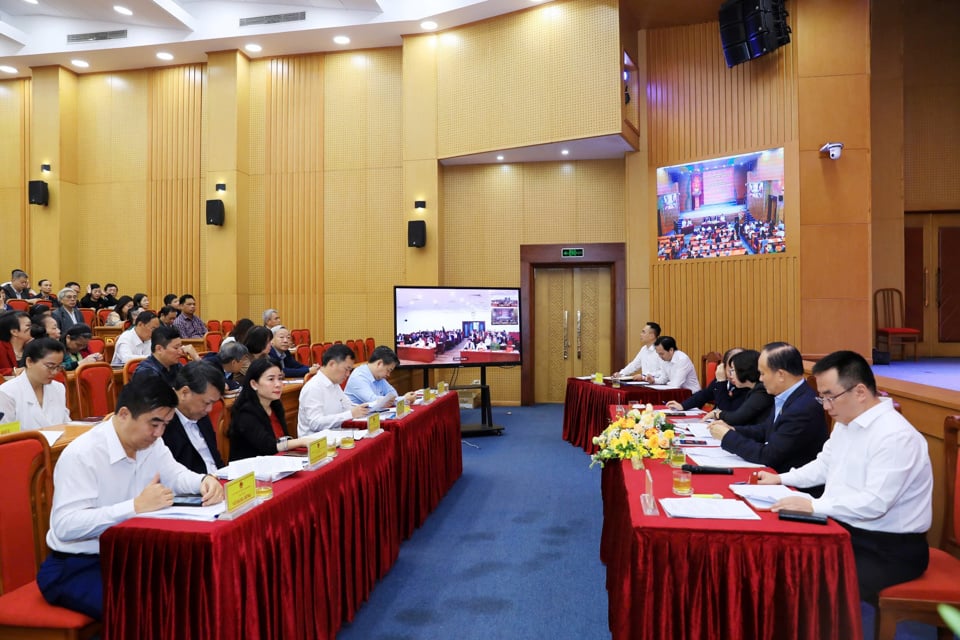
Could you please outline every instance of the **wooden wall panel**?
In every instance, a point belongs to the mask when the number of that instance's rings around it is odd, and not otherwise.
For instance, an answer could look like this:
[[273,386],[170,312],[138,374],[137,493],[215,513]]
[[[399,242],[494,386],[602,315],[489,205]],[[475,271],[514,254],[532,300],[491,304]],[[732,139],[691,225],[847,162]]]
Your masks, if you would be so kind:
[[[322,296],[312,294],[323,281],[324,177],[324,58],[321,54],[272,59],[267,63],[265,78],[265,99],[263,135],[264,153],[262,195],[264,203],[262,240],[266,258],[263,269],[264,306],[280,309],[284,324],[292,328],[310,328],[314,341],[322,337],[324,310]],[[250,309],[251,316],[258,322],[260,309]],[[256,154],[251,154],[253,164],[257,163]]]
[[148,106],[149,119],[147,236],[147,289],[153,308],[158,310],[166,293],[191,293],[198,298],[198,314],[204,317],[203,298],[200,277],[201,230],[205,219],[201,166],[202,100],[204,84],[204,65],[195,64],[152,70],[149,75]]
[[30,146],[29,142],[31,103],[31,84],[29,79],[17,79],[0,82],[0,137],[4,142],[0,147],[0,222],[4,229],[4,250],[0,259],[0,275],[6,280],[11,270],[24,267],[31,275],[33,285],[46,276],[35,273],[29,263],[29,232],[27,194],[27,181],[40,178],[40,169],[38,165],[31,170],[28,166]]

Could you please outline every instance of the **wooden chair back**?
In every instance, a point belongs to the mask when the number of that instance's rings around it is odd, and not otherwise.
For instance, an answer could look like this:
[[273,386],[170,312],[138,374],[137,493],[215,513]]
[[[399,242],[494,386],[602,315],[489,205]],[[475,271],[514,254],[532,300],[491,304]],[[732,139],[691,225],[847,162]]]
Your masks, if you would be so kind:
[[220,417],[219,423],[215,424],[217,437],[217,446],[223,461],[228,464],[230,457],[230,449],[229,430],[232,413],[232,408],[233,400],[228,407],[225,402]]
[[305,366],[309,366],[312,364],[311,359],[311,350],[309,345],[301,344],[296,346],[295,357],[299,363]]
[[376,343],[373,337],[369,337],[365,339],[365,347],[368,359],[372,353],[376,346]]
[[87,418],[105,415],[115,410],[115,398],[113,378],[113,369],[109,363],[105,362],[82,363],[75,372],[80,412],[79,418]]
[[53,305],[52,301],[46,299],[37,300],[35,304],[44,306],[52,310],[53,306]]
[[701,383],[703,387],[709,386],[715,378],[717,365],[722,361],[722,354],[715,351],[711,351],[701,357]]
[[323,354],[328,347],[328,343],[314,343],[310,345],[310,349],[312,357],[312,362],[315,364],[322,364],[322,358]]
[[92,354],[93,353],[103,353],[106,345],[104,339],[97,337],[92,337],[88,342],[87,351]]
[[359,339],[354,341],[355,362],[358,364],[368,361],[367,360],[368,355],[366,351],[364,339]]
[[123,367],[123,381],[124,385],[128,384],[133,377],[137,368],[142,361],[146,359],[145,357],[139,357],[135,358],[132,358],[125,363]]
[[104,339],[105,344],[103,354],[103,361],[108,363],[112,363],[113,357],[115,353],[115,347],[116,349],[115,340],[112,338],[108,337]]
[[204,336],[204,344],[207,351],[219,351],[219,349],[224,337],[222,333],[210,330]]
[[221,331],[223,335],[227,335],[233,331],[235,325],[233,321],[225,320],[221,322]]
[[97,325],[97,310],[90,308],[78,308],[81,315],[85,324],[92,328]]
[[875,325],[878,329],[883,328],[900,328],[904,327],[904,310],[903,297],[901,291],[895,288],[882,288],[875,291],[874,296],[874,315]]
[[303,379],[304,385],[307,382],[319,372],[315,371],[309,371],[304,377],[304,381]]
[[97,310],[97,315],[98,325],[102,326],[106,324],[108,317],[113,310],[112,308],[105,308]]
[[960,456],[957,451],[960,446],[960,415],[946,417],[944,425],[945,477],[945,504],[947,512],[944,518],[941,547],[946,551],[956,556],[960,555],[960,485]]
[[[221,442],[221,422],[223,421],[225,413],[225,404],[222,398],[214,403],[208,416],[210,420],[217,439],[217,447],[225,463],[229,458],[224,456],[224,446]],[[229,454],[229,441],[226,444],[226,453]]]
[[206,322],[207,332],[221,332],[221,324],[219,320],[209,320]]
[[26,300],[16,299],[8,299],[7,304],[11,309],[15,311],[19,311],[28,312],[30,305]]
[[48,552],[45,541],[49,518],[48,500],[52,497],[51,463],[49,446],[44,436],[37,431],[31,430],[0,436],[0,466],[4,471],[4,498],[0,503],[0,519],[3,523],[4,532],[0,539],[0,594],[6,593],[35,580],[38,568],[46,557]]

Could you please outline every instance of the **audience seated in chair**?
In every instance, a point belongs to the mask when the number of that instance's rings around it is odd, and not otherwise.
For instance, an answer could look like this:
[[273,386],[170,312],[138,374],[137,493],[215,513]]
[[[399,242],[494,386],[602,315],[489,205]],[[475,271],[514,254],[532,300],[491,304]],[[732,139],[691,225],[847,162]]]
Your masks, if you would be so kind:
[[41,338],[29,342],[24,349],[25,372],[20,375],[0,385],[0,414],[3,422],[19,421],[21,430],[27,430],[63,424],[70,421],[70,415],[66,405],[66,393],[64,385],[53,378],[62,370],[64,346],[59,342],[50,338]]
[[225,465],[218,451],[215,428],[208,416],[216,403],[220,400],[224,390],[224,378],[222,372],[210,363],[201,360],[188,363],[178,373],[173,386],[178,398],[178,407],[163,434],[164,441],[177,461],[196,473],[215,474],[217,469]]
[[151,355],[152,350],[150,342],[151,333],[159,326],[159,320],[152,312],[144,312],[139,314],[135,323],[129,330],[123,332],[117,339],[112,365],[117,366],[123,365],[128,360],[135,357],[147,357]]

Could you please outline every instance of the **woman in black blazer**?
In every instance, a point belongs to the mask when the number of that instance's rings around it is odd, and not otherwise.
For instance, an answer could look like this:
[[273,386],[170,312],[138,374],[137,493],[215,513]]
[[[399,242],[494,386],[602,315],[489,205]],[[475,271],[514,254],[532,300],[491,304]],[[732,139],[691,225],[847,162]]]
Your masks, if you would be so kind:
[[716,410],[708,413],[706,417],[719,419],[732,426],[757,424],[761,422],[772,408],[774,403],[774,397],[767,393],[763,384],[759,379],[758,361],[760,353],[754,350],[745,350],[731,357],[728,373],[733,384],[739,388],[748,390],[747,394],[738,408],[727,410]]
[[284,409],[281,400],[284,376],[279,364],[274,360],[262,358],[253,361],[247,371],[245,381],[233,408],[228,435],[230,442],[230,461],[264,455],[272,455],[293,448],[307,447],[309,440],[304,438],[289,438]]

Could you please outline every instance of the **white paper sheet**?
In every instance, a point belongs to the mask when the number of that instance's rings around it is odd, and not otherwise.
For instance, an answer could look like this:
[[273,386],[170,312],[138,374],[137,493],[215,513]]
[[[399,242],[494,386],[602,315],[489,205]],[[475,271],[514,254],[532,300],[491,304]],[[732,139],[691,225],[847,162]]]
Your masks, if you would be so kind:
[[743,498],[755,508],[760,509],[768,509],[776,502],[782,498],[798,495],[805,495],[788,488],[782,485],[755,485],[731,484],[729,487],[733,493]]
[[735,454],[726,451],[718,447],[688,447],[683,450],[698,465],[737,468],[762,468],[766,465],[748,462]]
[[303,469],[307,462],[307,458],[276,456],[259,456],[257,457],[234,461],[224,467],[217,470],[217,476],[224,479],[233,480],[253,471],[258,479],[276,481]]
[[159,519],[171,519],[205,521],[214,521],[225,509],[226,505],[224,501],[219,503],[205,507],[201,506],[173,506],[151,512],[137,514],[137,517],[143,517]]
[[39,430],[39,433],[43,435],[48,441],[48,444],[52,446],[59,438],[59,437],[63,435],[64,431],[57,431]]
[[668,516],[681,518],[759,520],[760,516],[741,501],[733,499],[691,498],[661,498],[659,502]]
[[648,384],[648,388],[652,389],[661,390],[675,390],[676,388],[668,385],[654,384]]

